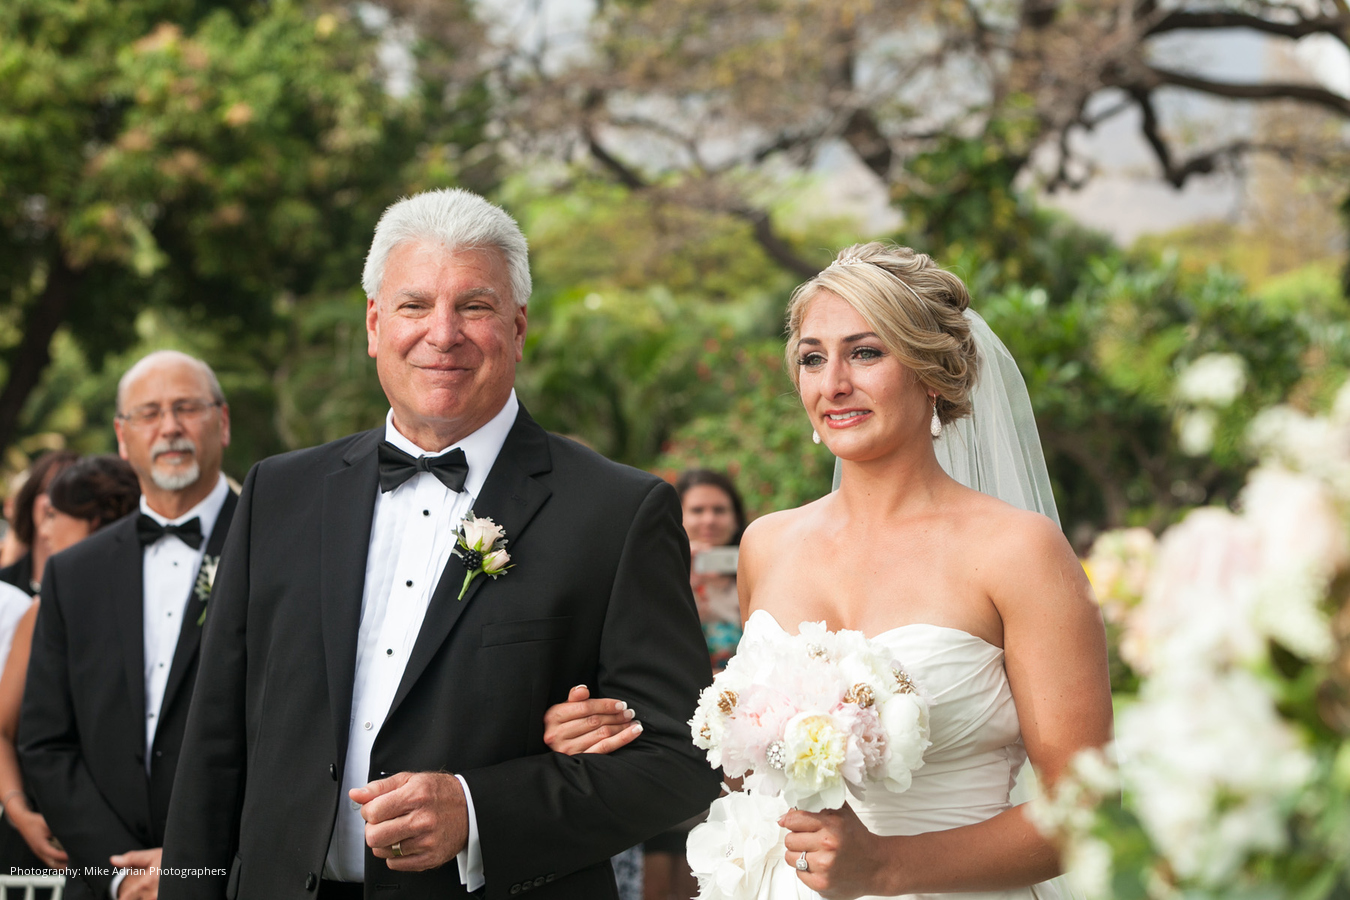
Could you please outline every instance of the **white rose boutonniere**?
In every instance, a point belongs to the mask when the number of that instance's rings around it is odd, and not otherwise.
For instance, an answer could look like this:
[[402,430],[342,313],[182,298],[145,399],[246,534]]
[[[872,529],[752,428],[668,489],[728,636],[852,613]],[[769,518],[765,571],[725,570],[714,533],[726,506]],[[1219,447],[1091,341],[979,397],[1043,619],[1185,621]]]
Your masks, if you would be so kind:
[[456,543],[451,552],[463,560],[466,570],[466,575],[457,599],[461,601],[474,578],[481,573],[495,579],[512,567],[511,558],[505,547],[507,542],[503,529],[489,518],[477,518],[470,509],[456,531]]
[[[208,554],[204,556],[198,572],[194,588],[194,594],[202,603],[206,603],[209,598],[220,559],[219,555],[212,556]],[[206,615],[206,611],[204,608],[196,624],[203,626]]]

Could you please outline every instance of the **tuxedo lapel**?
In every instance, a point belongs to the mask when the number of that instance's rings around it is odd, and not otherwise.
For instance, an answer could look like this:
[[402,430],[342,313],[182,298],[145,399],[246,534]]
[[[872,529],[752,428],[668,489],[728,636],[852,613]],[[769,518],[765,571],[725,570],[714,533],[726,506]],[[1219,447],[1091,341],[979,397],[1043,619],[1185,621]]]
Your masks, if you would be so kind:
[[145,707],[143,551],[136,534],[137,516],[133,514],[110,526],[116,541],[113,554],[106,571],[112,602],[110,606],[118,631],[130,707],[134,715],[136,742],[144,753],[146,711]]
[[[198,595],[195,576],[186,601],[179,635],[166,684],[165,694],[161,703],[161,710],[168,710],[177,692],[184,683],[200,644],[202,628],[201,620],[207,606],[207,601]],[[227,495],[208,540],[203,556],[219,558],[238,499],[231,490]]]
[[[510,432],[473,507],[475,517],[490,518],[502,527],[509,550],[551,494],[550,490],[532,476],[549,471],[551,466],[546,433],[528,414],[522,406]],[[462,600],[457,599],[466,573],[462,560],[452,553],[432,594],[425,617],[387,716],[392,716],[444,642],[465,610],[481,590],[492,591],[491,578],[481,574],[473,580]],[[509,570],[502,578],[509,582]]]
[[339,769],[344,765],[349,730],[363,589],[378,483],[377,447],[383,428],[361,434],[343,457],[344,467],[328,475],[324,480],[321,530],[320,601],[325,662]]

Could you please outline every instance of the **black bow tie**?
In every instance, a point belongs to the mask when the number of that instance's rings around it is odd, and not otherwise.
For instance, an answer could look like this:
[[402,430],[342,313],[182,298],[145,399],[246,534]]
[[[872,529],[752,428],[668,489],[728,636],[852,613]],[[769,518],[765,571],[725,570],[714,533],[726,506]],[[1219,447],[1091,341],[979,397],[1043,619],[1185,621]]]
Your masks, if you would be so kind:
[[147,546],[166,536],[173,536],[178,538],[191,549],[200,549],[203,542],[203,537],[200,519],[195,517],[179,525],[163,525],[149,515],[141,514],[137,521],[137,536],[142,546]]
[[433,457],[423,456],[415,458],[386,441],[382,441],[378,447],[379,478],[381,492],[392,491],[410,479],[419,472],[429,472],[451,491],[462,492],[469,469],[464,451],[458,448],[442,455]]

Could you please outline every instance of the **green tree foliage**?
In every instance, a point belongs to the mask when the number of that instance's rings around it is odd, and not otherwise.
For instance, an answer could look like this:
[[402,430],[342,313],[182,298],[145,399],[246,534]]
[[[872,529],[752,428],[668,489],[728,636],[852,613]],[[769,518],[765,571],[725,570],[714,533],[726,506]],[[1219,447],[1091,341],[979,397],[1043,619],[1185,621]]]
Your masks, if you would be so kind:
[[[325,300],[354,286],[373,224],[382,208],[406,190],[452,182],[459,174],[458,148],[478,143],[483,123],[482,85],[415,84],[401,96],[392,95],[374,52],[379,36],[338,6],[327,12],[288,0],[266,3],[189,0],[13,0],[0,6],[0,356],[6,381],[0,396],[0,447],[15,438],[25,403],[47,365],[53,334],[64,327],[97,371],[107,355],[134,344],[138,314],[146,308],[178,310],[177,323],[215,335],[226,345],[248,344],[278,328],[295,332],[294,315],[323,317]],[[285,341],[262,340],[252,364],[268,371],[286,350]],[[276,441],[258,440],[255,451],[279,449]],[[455,48],[443,47],[422,57],[450,55]],[[42,427],[30,417],[26,430]]]

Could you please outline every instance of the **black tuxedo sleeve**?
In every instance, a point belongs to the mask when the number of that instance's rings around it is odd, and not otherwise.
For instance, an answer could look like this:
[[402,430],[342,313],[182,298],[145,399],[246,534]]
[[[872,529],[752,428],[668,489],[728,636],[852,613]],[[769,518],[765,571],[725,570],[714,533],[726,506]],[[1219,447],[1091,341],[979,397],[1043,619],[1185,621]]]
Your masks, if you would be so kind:
[[170,803],[162,865],[167,870],[205,870],[189,877],[161,877],[158,896],[164,900],[180,898],[224,898],[228,874],[237,846],[246,770],[246,625],[249,590],[249,545],[256,472],[255,465],[243,484],[206,611],[199,666]]
[[[70,688],[66,623],[60,600],[60,567],[50,563],[45,570],[20,716],[18,747],[24,775],[51,830],[68,852],[71,866],[83,869],[83,878],[101,896],[106,896],[112,878],[110,856],[147,847],[103,797],[86,763]],[[130,722],[128,728],[143,727],[143,723]]]
[[645,728],[639,740],[610,755],[538,754],[462,773],[472,793],[483,858],[487,898],[510,897],[512,886],[542,878],[551,881],[601,861],[705,809],[718,792],[718,777],[691,742],[687,720],[692,716],[699,690],[711,681],[710,664],[689,585],[689,551],[675,491],[662,481],[648,492],[630,526],[605,615],[595,695],[626,699]]

